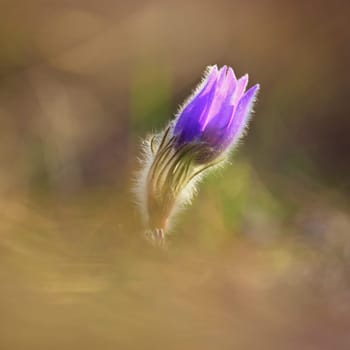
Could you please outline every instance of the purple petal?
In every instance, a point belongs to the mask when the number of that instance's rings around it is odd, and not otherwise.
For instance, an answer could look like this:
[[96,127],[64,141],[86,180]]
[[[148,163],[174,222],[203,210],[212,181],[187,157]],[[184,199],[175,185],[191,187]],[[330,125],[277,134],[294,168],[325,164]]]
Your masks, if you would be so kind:
[[235,88],[235,83],[234,79],[233,72],[228,72],[226,78],[225,82],[223,82],[224,87],[222,89],[221,93],[216,92],[215,97],[216,100],[213,102],[210,108],[210,115],[207,119],[207,122],[202,126],[202,130],[208,132],[207,128],[215,128],[219,129],[227,127],[227,126],[232,118],[234,107],[230,102],[233,93]]
[[230,135],[230,139],[233,140],[234,138],[238,139],[241,135],[242,132],[246,126],[248,121],[252,105],[255,99],[256,94],[260,87],[258,83],[256,85],[250,88],[243,96],[239,102],[237,107],[229,124],[227,128],[228,130],[228,134]]
[[227,71],[227,67],[226,65],[224,66],[219,70],[218,79],[218,86],[221,86],[223,83],[226,77]]
[[180,113],[175,125],[174,134],[185,132],[187,136],[184,138],[186,139],[192,135],[196,135],[200,130],[200,122],[202,115],[204,115],[214,96],[217,83],[216,79],[217,75],[217,68],[215,65],[208,76],[207,81],[203,85],[203,87],[200,92],[196,95],[194,95],[193,99],[188,103]]
[[209,67],[209,72],[207,76],[204,81],[200,84],[196,91],[193,93],[192,97],[188,100],[179,113],[179,119],[186,108],[190,107],[191,104],[194,104],[196,99],[204,95],[208,94],[208,93],[217,79],[218,74],[218,70],[216,65]]
[[235,90],[231,100],[231,103],[236,106],[238,102],[242,96],[247,86],[249,78],[247,73],[237,81],[236,89]]
[[226,78],[227,90],[227,96],[231,97],[236,87],[237,81],[233,71],[232,68],[229,68],[227,74]]
[[[235,78],[232,69],[227,70],[226,66],[220,70],[220,76],[218,80],[218,84],[217,88],[215,92],[215,96],[208,111],[207,115],[203,116],[201,121],[202,123],[202,130],[204,130],[208,124],[213,119],[215,119],[222,114],[223,109],[227,110],[231,110],[231,108],[227,109],[226,106],[230,104],[230,100],[233,92],[234,92],[236,84]],[[227,114],[225,112],[225,117],[221,124],[226,125],[229,121],[231,116],[226,117]],[[223,73],[224,71],[226,74],[223,78]]]
[[178,142],[180,144],[184,142],[190,142],[195,139],[199,137],[201,133],[201,124],[198,119],[198,114],[199,116],[206,111],[208,104],[210,100],[208,96],[204,96],[197,99],[195,105],[188,106],[181,116],[178,122],[175,126],[174,135],[180,135]]
[[229,72],[227,73],[232,75],[235,82],[236,83],[237,83],[237,79],[233,70],[230,66],[229,68]]
[[226,138],[227,128],[225,127],[230,119],[233,112],[233,106],[228,104],[223,106],[217,116],[210,120],[202,134],[201,140],[205,141],[214,147],[220,149],[221,147],[222,140]]
[[207,93],[210,88],[215,81],[217,80],[218,74],[218,70],[216,65],[209,67],[209,72],[203,83],[199,85],[198,91],[194,93],[192,100],[189,102],[192,102],[195,98]]

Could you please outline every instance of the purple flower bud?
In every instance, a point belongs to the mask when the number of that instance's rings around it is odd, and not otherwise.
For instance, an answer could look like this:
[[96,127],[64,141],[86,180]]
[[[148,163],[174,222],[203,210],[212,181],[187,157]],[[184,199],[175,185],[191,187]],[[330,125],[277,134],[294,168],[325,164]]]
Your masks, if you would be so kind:
[[225,66],[218,70],[216,65],[208,68],[205,78],[193,94],[181,109],[175,120],[168,125],[166,129],[157,134],[151,135],[144,141],[143,148],[142,167],[137,177],[135,189],[150,236],[156,240],[164,241],[164,234],[169,225],[169,220],[178,209],[189,203],[196,190],[196,186],[206,173],[225,163],[228,158],[228,151],[235,146],[243,133],[248,123],[250,114],[259,86],[258,84],[246,91],[248,80],[248,74],[237,80],[232,69]]
[[248,75],[245,75],[239,79],[237,79],[232,68],[225,66],[218,70],[217,65],[209,67],[205,78],[192,96],[181,109],[175,121],[173,131],[173,135],[177,137],[176,147],[180,147],[185,144],[194,143],[201,143],[203,147],[197,158],[198,163],[205,163],[216,158],[228,149],[235,145],[242,135],[248,123],[250,113],[259,87],[258,83],[245,92],[248,81]]

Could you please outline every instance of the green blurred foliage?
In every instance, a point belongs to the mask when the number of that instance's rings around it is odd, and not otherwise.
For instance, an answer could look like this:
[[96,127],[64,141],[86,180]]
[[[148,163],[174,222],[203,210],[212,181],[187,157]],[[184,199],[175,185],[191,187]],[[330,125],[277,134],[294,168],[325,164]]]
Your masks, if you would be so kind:
[[[172,88],[170,71],[161,66],[157,66],[153,64],[142,63],[133,70],[130,85],[130,115],[132,119],[132,130],[138,134],[146,134],[146,133],[156,129],[160,129],[164,127],[164,116],[172,116],[171,104]],[[150,125],[152,126],[150,131]]]

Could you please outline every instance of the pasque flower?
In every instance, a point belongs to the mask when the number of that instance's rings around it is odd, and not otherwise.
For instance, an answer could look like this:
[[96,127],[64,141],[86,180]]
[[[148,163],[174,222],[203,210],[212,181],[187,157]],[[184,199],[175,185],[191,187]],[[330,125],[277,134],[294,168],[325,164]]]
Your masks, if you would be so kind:
[[195,191],[196,184],[207,171],[214,168],[228,159],[229,151],[234,148],[246,129],[259,85],[255,85],[246,91],[248,80],[248,74],[237,80],[232,68],[224,66],[220,69],[216,66],[209,66],[202,82],[182,107],[175,118],[164,131],[158,134],[149,136],[144,142],[142,164],[142,169],[137,177],[137,194],[149,229],[153,237],[164,239],[164,233],[168,226],[169,220],[177,209],[190,201]]
[[177,137],[176,145],[179,146],[186,143],[199,142],[210,149],[209,157],[213,159],[221,154],[228,148],[237,142],[240,137],[247,124],[250,110],[256,93],[260,85],[255,85],[245,92],[248,81],[248,74],[237,80],[232,68],[228,68],[225,66],[218,70],[216,66],[209,67],[207,76],[194,94],[180,111],[176,120],[173,132]]

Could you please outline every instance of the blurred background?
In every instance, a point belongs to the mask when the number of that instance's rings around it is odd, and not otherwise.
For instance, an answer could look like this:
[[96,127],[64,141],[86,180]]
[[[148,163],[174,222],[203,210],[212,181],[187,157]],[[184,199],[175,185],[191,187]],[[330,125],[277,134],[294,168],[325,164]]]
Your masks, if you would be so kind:
[[[1,0],[0,18],[0,349],[349,349],[350,345],[350,172],[349,65],[350,50],[349,5],[347,1],[254,1],[204,0],[200,1],[36,0]],[[140,140],[150,132],[161,130],[199,81],[206,66],[212,64],[231,65],[239,76],[249,72],[250,85],[260,82],[261,90],[249,131],[243,143],[233,155],[232,165],[205,179],[192,206],[179,217],[170,239],[170,248],[164,252],[151,246],[143,239],[141,221],[130,190],[137,163]]]

